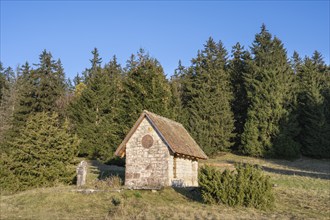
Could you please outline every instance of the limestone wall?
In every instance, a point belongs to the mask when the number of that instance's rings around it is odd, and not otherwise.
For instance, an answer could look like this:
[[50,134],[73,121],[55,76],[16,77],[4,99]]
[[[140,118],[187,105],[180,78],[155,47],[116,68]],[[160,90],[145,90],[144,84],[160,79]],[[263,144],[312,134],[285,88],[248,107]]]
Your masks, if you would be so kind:
[[173,165],[173,157],[174,159],[173,155],[171,155],[169,156],[168,165],[169,169],[168,170],[168,185],[170,186],[172,185],[173,173],[174,170]]
[[173,186],[185,187],[188,186],[198,186],[198,162],[197,160],[193,160],[186,158],[179,157],[175,157],[173,160],[173,165],[174,169],[176,169],[173,173],[172,179],[171,181]]
[[[149,187],[166,186],[170,185],[169,174],[169,169],[170,153],[167,147],[158,135],[149,122],[145,117],[141,123],[129,140],[126,145],[126,162],[125,181],[125,185],[131,188],[140,188]],[[142,138],[149,134],[152,138],[152,144],[150,147],[148,144],[150,144],[150,137],[148,137],[148,142],[144,141],[148,146],[142,146]]]

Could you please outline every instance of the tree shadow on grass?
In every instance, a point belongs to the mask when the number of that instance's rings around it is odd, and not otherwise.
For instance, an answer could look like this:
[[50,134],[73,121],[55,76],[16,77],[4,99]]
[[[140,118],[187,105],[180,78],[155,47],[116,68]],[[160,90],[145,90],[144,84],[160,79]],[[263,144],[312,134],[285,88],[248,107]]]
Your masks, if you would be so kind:
[[330,174],[324,173],[318,173],[306,171],[290,170],[280,169],[276,168],[272,168],[264,166],[262,166],[262,169],[268,172],[285,175],[301,176],[308,177],[323,179],[329,180],[330,178]]
[[124,183],[125,179],[125,168],[123,167],[118,166],[114,165],[107,165],[100,162],[96,160],[93,160],[90,162],[91,166],[95,167],[97,169],[91,169],[91,172],[98,175],[98,179],[101,180],[103,180],[111,176],[119,176],[122,180]]
[[330,176],[330,160],[328,159],[317,159],[305,157],[300,157],[302,158],[292,161],[285,160],[273,159],[269,160],[270,163],[276,164],[278,165],[287,167],[301,171],[306,172],[317,174],[322,174]]
[[[264,171],[277,174],[295,176],[299,176],[315,178],[330,180],[330,169],[326,169],[324,168],[328,165],[324,164],[322,165],[324,166],[320,166],[314,165],[316,166],[305,164],[306,163],[311,161],[309,160],[315,160],[313,159],[304,159],[305,163],[300,161],[296,161],[290,162],[292,161],[277,160],[273,160],[267,161],[274,164],[278,164],[279,165],[288,167],[288,169],[284,169],[265,166],[260,166]],[[233,164],[237,163],[236,161],[228,160],[225,162]]]
[[178,193],[179,193],[184,196],[189,200],[201,203],[203,203],[203,201],[200,189],[199,187],[173,187],[174,190]]

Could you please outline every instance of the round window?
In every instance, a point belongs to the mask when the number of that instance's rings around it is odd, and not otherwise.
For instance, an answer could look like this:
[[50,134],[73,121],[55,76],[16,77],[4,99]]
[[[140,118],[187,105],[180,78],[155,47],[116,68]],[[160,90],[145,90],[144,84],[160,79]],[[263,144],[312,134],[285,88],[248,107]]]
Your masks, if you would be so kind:
[[151,135],[145,135],[142,139],[142,146],[145,148],[150,148],[153,144],[153,139]]

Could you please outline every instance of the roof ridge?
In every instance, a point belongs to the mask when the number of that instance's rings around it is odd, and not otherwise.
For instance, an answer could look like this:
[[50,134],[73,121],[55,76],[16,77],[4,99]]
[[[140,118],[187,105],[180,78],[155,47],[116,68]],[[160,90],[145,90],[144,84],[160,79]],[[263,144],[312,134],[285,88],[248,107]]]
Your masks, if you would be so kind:
[[178,122],[163,116],[157,114],[149,111],[147,110],[143,110],[144,113],[148,115],[149,114],[151,114],[163,119],[164,119],[173,123],[183,126],[182,124]]
[[203,151],[198,145],[196,141],[192,138],[188,132],[181,123],[175,121],[167,118],[148,111],[144,109],[140,116],[122,142],[116,150],[115,155],[123,157],[126,152],[125,150],[127,142],[129,141],[131,137],[144,119],[148,120],[160,137],[173,153],[181,154],[201,159],[207,159],[207,155]]

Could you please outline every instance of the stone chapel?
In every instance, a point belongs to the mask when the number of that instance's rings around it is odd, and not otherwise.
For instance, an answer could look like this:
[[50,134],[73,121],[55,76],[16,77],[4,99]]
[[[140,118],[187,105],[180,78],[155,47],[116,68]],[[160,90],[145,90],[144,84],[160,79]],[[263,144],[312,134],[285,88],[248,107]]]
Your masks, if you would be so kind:
[[125,184],[128,188],[137,189],[147,189],[158,188],[166,186],[187,187],[194,187],[198,186],[198,160],[208,158],[202,150],[181,124],[169,119],[155,114],[145,110],[140,116],[123,141],[117,149],[115,155],[122,157],[126,156]]

